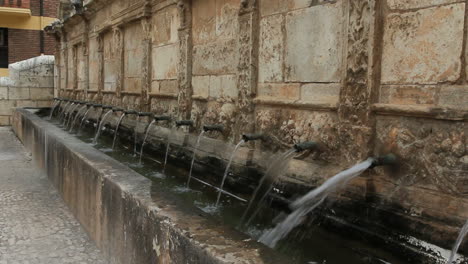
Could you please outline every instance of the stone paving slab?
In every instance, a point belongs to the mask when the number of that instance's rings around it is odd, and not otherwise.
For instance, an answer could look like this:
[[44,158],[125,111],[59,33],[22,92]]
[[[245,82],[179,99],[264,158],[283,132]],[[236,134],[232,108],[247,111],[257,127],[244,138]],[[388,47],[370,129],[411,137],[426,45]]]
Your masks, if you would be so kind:
[[71,213],[57,192],[49,182],[47,178],[32,162],[30,156],[9,128],[0,128],[0,264],[60,264],[64,263],[77,264],[101,264],[108,263]]

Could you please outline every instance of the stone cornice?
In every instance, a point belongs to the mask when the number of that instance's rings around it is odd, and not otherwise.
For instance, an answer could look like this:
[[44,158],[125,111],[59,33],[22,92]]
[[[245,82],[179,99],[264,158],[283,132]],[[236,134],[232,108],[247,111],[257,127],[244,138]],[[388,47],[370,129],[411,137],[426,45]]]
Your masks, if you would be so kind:
[[456,109],[447,107],[425,106],[409,105],[405,105],[385,104],[379,103],[373,105],[372,108],[373,112],[383,115],[407,116],[410,117],[419,117],[455,121],[468,121],[468,109]]

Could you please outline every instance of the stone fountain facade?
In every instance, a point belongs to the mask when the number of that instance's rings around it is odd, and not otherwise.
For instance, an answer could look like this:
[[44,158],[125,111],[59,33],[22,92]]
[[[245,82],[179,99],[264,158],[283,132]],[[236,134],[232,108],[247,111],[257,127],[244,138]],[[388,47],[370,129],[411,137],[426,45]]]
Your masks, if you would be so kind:
[[62,22],[50,26],[47,30],[59,40],[56,52],[55,88],[60,97],[98,102],[131,109],[171,115],[180,119],[192,119],[196,122],[195,134],[205,124],[224,124],[227,129],[223,134],[213,136],[216,140],[235,144],[244,132],[266,132],[276,144],[257,144],[249,146],[256,152],[246,152],[244,162],[255,162],[257,153],[273,152],[301,141],[312,140],[323,144],[320,154],[304,155],[293,161],[289,172],[284,181],[306,186],[313,185],[336,172],[370,156],[392,152],[400,157],[400,171],[394,174],[382,169],[373,170],[353,182],[341,199],[358,205],[354,213],[391,230],[399,230],[448,249],[468,216],[468,152],[467,142],[468,96],[468,2],[459,0],[410,1],[406,0],[153,0],[86,0],[81,7],[72,8],[63,3]]

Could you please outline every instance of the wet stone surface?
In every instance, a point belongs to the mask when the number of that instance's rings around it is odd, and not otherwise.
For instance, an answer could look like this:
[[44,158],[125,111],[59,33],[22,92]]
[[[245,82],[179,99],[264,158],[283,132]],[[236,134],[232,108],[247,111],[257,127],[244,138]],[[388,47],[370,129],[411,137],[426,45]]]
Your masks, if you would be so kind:
[[28,263],[35,264],[53,264],[57,263],[96,264],[107,263],[97,248],[68,209],[59,195],[49,182],[45,175],[40,172],[33,163],[29,155],[9,128],[0,128],[0,264],[24,264]]

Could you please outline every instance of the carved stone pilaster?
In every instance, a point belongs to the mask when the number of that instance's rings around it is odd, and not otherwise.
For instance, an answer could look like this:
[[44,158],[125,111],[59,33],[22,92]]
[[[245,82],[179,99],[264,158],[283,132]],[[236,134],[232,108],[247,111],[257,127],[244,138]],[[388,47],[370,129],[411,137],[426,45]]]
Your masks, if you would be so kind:
[[62,40],[63,57],[63,65],[64,69],[63,69],[65,76],[64,87],[61,87],[61,93],[64,93],[59,96],[64,96],[65,98],[65,94],[68,84],[68,80],[69,76],[68,71],[68,45],[67,36],[65,32],[64,33]]
[[74,45],[72,49],[72,58],[73,68],[72,66],[73,73],[73,77],[72,84],[73,82],[72,88],[75,92],[77,90],[78,84],[78,45]]
[[98,89],[97,100],[100,101],[102,100],[104,87],[104,41],[104,36],[101,32],[96,38],[97,39],[98,49],[98,67],[99,71],[98,76]]
[[238,21],[239,25],[238,42],[239,55],[237,79],[238,95],[237,106],[237,119],[234,128],[234,140],[237,141],[240,137],[241,133],[246,132],[251,132],[255,130],[254,119],[254,107],[253,100],[256,94],[258,71],[258,53],[259,43],[258,39],[259,31],[259,23],[258,4],[256,0],[243,0],[240,7]]
[[151,66],[152,51],[151,44],[152,46],[151,39],[152,25],[150,16],[149,18],[143,18],[141,21],[143,35],[143,39],[142,43],[143,47],[142,73],[142,82],[141,99],[141,103],[146,112],[149,110],[149,97],[148,95],[151,88],[151,70],[152,64]]
[[178,0],[178,7],[180,22],[180,27],[178,32],[179,46],[178,76],[179,91],[178,96],[178,115],[180,119],[190,119],[192,106],[192,51],[192,26],[191,1],[187,0]]
[[83,50],[83,59],[85,64],[84,67],[84,85],[83,89],[84,89],[83,99],[87,99],[88,97],[89,83],[90,78],[89,77],[89,22],[85,20],[85,29],[84,31],[82,44]]
[[377,8],[375,0],[348,0],[348,17],[347,34],[345,39],[347,48],[346,53],[345,76],[343,82],[343,86],[340,93],[340,101],[338,110],[338,114],[340,121],[338,128],[340,137],[342,153],[345,155],[345,159],[351,162],[364,159],[370,155],[372,150],[372,142],[374,134],[374,123],[371,117],[371,109],[373,94],[373,90],[378,88],[373,81],[373,72],[374,63],[373,56],[375,28],[374,24],[376,20],[376,10]]
[[116,63],[120,64],[119,65],[118,67],[119,71],[117,72],[116,89],[116,94],[117,98],[121,98],[121,94],[123,89],[124,77],[124,32],[120,27],[117,27],[113,28],[113,38],[112,36],[113,42],[113,54],[117,60]]

